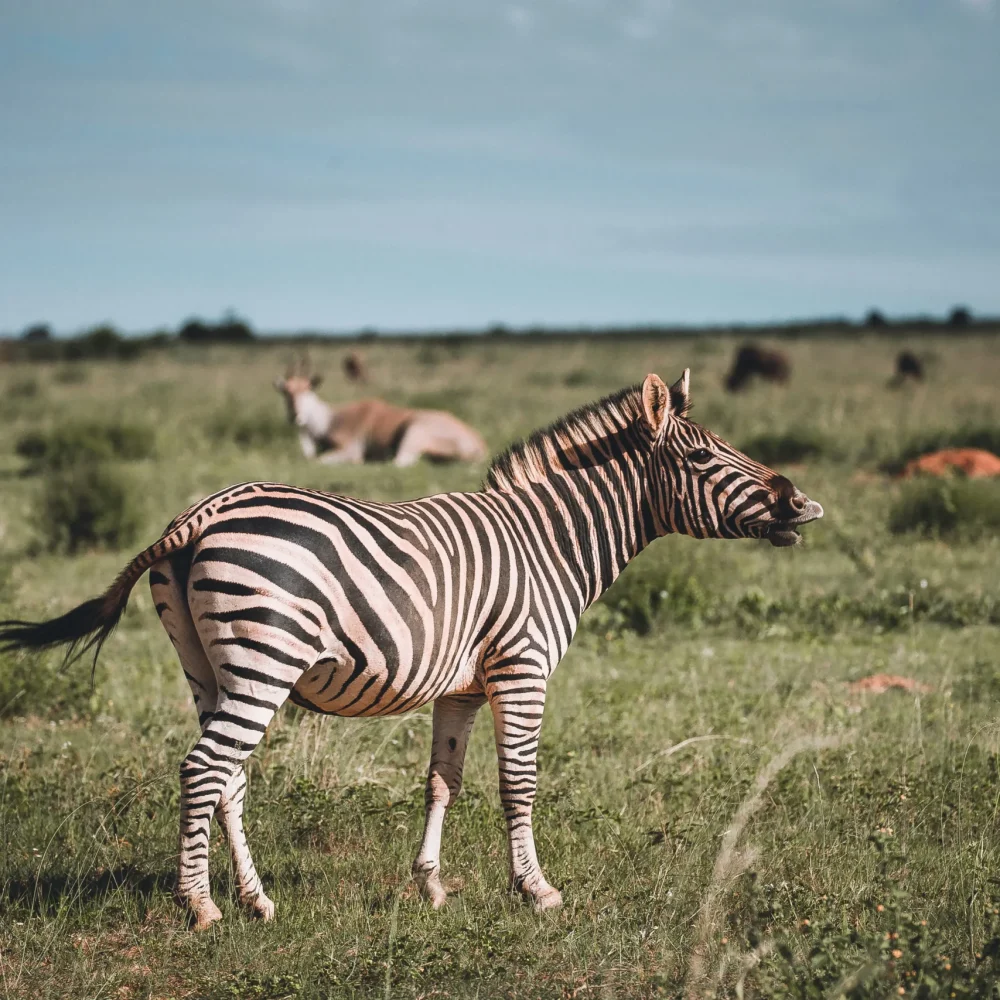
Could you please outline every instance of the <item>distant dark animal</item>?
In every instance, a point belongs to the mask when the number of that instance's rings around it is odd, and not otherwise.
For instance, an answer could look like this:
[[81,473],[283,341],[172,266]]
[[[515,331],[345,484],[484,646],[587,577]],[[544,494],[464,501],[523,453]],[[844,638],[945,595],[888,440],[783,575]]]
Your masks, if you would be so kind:
[[782,352],[762,348],[755,345],[744,345],[737,352],[732,368],[725,381],[726,388],[730,391],[737,391],[745,387],[749,380],[755,375],[766,380],[781,383],[786,382],[790,376],[790,365],[788,359]]
[[922,380],[924,376],[924,367],[920,358],[911,351],[905,350],[898,354],[896,361],[896,368],[894,382],[897,386],[908,379]]
[[363,358],[358,352],[351,351],[343,359],[342,366],[344,374],[348,381],[353,382],[364,383],[368,382],[367,368]]

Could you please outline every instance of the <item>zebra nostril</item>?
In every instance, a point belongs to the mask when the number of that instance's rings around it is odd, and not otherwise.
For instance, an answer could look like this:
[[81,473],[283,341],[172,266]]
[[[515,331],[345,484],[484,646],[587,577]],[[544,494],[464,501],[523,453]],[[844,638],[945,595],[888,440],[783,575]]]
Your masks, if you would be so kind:
[[796,493],[788,499],[788,503],[792,510],[800,514],[805,508],[808,501],[804,495],[800,493]]

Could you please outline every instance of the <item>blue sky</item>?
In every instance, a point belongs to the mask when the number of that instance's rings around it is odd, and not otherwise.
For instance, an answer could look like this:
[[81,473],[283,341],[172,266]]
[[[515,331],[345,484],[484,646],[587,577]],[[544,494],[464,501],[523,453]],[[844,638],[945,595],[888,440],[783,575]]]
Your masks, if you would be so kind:
[[860,313],[875,305],[891,313],[941,312],[961,301],[981,313],[1000,313],[1000,0],[285,0],[203,0],[144,5],[125,0],[8,0],[0,9],[0,332],[44,319],[66,333],[107,319],[130,331],[174,326],[193,313],[214,318],[230,307],[264,330],[420,329],[459,326],[745,320]]

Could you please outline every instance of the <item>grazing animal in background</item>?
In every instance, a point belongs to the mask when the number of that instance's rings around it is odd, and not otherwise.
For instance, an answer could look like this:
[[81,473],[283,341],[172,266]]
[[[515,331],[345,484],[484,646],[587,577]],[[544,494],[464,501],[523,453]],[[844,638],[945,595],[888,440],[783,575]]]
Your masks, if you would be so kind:
[[891,382],[895,386],[901,385],[908,379],[919,381],[923,379],[925,374],[923,363],[915,353],[909,350],[899,352],[896,359],[895,374]]
[[921,456],[908,462],[902,473],[902,478],[910,478],[920,475],[927,475],[940,477],[958,473],[969,478],[987,478],[1000,476],[1000,458],[989,451],[973,448],[956,448],[943,450]]
[[445,901],[439,858],[443,819],[460,792],[467,744],[477,710],[488,703],[493,718],[501,800],[507,825],[511,885],[542,910],[561,904],[561,893],[547,882],[536,856],[531,820],[536,788],[536,757],[548,680],[571,641],[583,611],[605,591],[633,557],[659,536],[677,532],[700,538],[766,538],[776,547],[796,544],[798,527],[823,516],[823,510],[788,481],[689,420],[689,373],[668,389],[657,375],[570,414],[512,447],[493,462],[481,491],[445,494],[399,503],[369,502],[286,485],[251,483],[220,491],[175,518],[161,538],[132,561],[104,594],[49,622],[0,622],[0,648],[39,649],[62,644],[99,651],[124,612],[130,591],[147,569],[156,610],[178,653],[193,694],[203,732],[180,766],[181,805],[178,899],[191,910],[200,929],[222,916],[210,894],[208,848],[213,814],[227,833],[240,899],[265,920],[275,912],[254,866],[243,830],[244,765],[286,699],[309,710],[342,716],[394,716],[434,701],[424,836],[412,870],[423,894],[437,907]]
[[411,466],[423,456],[436,461],[460,460],[474,462],[486,458],[487,449],[481,435],[453,415],[443,411],[402,408],[378,399],[363,400],[334,407],[322,401],[314,391],[321,381],[319,375],[287,374],[285,378],[276,380],[274,386],[285,398],[290,421],[298,427],[300,444],[306,458],[318,457],[321,462],[332,464],[392,460],[397,467]]
[[354,382],[363,384],[368,382],[367,367],[362,356],[358,352],[352,351],[343,357],[342,368],[345,376],[349,382]]
[[738,391],[745,387],[749,380],[754,376],[770,381],[781,383],[786,382],[790,376],[790,365],[786,355],[779,351],[767,349],[754,345],[745,345],[740,347],[735,357],[733,366],[725,381],[726,388],[730,391]]

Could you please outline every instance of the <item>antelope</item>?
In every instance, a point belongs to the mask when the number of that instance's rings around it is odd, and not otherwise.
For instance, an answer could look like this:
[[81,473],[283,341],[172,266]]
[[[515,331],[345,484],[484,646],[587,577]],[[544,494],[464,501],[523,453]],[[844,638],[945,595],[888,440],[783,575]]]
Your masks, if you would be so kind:
[[321,375],[309,373],[303,364],[288,369],[284,378],[275,379],[274,388],[284,396],[290,422],[297,426],[302,453],[308,459],[316,458],[327,464],[357,463],[392,460],[397,467],[412,466],[422,456],[438,461],[460,460],[473,462],[485,459],[487,452],[486,444],[479,434],[449,412],[398,407],[380,399],[367,399],[334,407],[322,401],[315,391],[322,381]]

